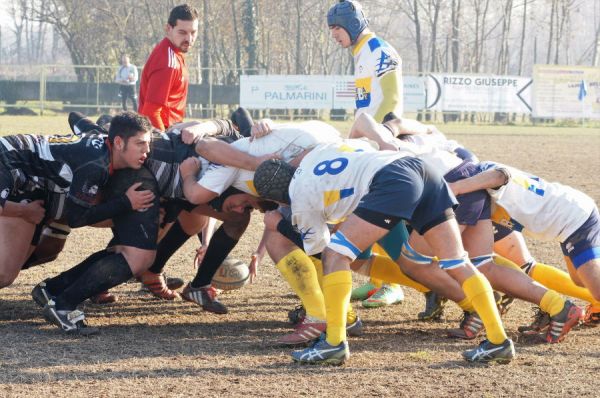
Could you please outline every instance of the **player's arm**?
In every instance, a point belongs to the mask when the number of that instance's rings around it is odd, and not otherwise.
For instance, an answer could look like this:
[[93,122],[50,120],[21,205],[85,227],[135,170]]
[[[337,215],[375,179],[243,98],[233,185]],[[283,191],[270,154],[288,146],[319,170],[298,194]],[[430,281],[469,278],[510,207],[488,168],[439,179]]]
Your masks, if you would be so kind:
[[147,116],[153,126],[161,131],[165,130],[165,126],[162,119],[161,114],[163,108],[163,104],[153,103],[155,102],[145,101],[142,108],[140,111],[141,114]]
[[180,173],[183,183],[183,190],[186,200],[193,204],[199,205],[208,203],[220,194],[205,188],[197,182],[197,176],[200,169],[200,162],[197,158],[191,157],[183,161],[180,166]]
[[366,113],[361,113],[356,119],[351,128],[349,136],[351,138],[359,138],[363,137],[376,142],[381,150],[393,150],[395,151],[399,149],[397,144],[391,131],[382,124],[377,123],[374,118]]
[[92,164],[87,164],[75,171],[73,179],[67,198],[67,218],[69,227],[76,228],[96,224],[102,221],[108,220],[128,211],[145,209],[152,206],[152,202],[155,194],[148,190],[140,191],[135,190],[142,184],[138,183],[133,184],[124,194],[118,195],[105,202],[98,203],[101,195],[99,188],[103,186],[105,181],[105,177],[98,167]]
[[496,189],[507,184],[510,178],[510,174],[508,170],[501,167],[487,169],[481,173],[471,177],[451,183],[449,185],[455,195],[460,195],[480,190],[491,189]]
[[230,120],[222,119],[214,119],[216,120],[202,121],[194,121],[178,123],[170,127],[166,132],[173,132],[179,130],[181,134],[181,140],[187,144],[194,144],[206,137],[219,135],[237,138],[241,137]]
[[224,165],[246,170],[254,171],[263,161],[274,158],[274,155],[253,156],[245,152],[239,150],[233,146],[216,139],[202,139],[195,146],[196,153],[200,156],[206,159],[212,163]]
[[5,217],[11,217],[24,219],[26,221],[33,224],[37,224],[41,222],[45,215],[45,211],[42,200],[37,200],[26,203],[20,203],[9,201],[0,204],[0,216]]
[[143,106],[140,113],[148,117],[151,121],[152,125],[162,131],[165,131],[165,125],[161,115],[163,108],[167,105],[170,92],[171,83],[176,76],[176,70],[168,67],[164,67],[153,72],[149,77],[147,84],[148,90]]
[[384,117],[387,113],[395,111],[401,114],[403,98],[401,96],[403,91],[402,82],[402,77],[400,73],[395,71],[391,71],[379,77],[380,87],[381,85],[383,99],[375,115],[375,120],[382,121]]

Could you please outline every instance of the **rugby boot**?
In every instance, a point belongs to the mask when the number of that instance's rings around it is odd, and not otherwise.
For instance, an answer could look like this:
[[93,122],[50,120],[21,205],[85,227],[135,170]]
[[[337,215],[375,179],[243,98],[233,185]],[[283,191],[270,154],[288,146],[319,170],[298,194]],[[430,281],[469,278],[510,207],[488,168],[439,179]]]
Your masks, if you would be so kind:
[[104,291],[100,293],[98,293],[98,294],[91,297],[90,296],[90,301],[95,304],[108,304],[116,302],[118,300],[117,296],[113,294],[108,291]]
[[361,336],[364,334],[364,326],[361,319],[357,316],[355,321],[351,324],[347,324],[346,328],[346,332],[348,336],[352,337],[356,337]]
[[32,291],[31,290],[31,295],[33,299],[39,306],[43,308],[48,302],[54,298],[47,289],[46,285],[46,281],[42,281],[34,287]]
[[212,312],[218,314],[227,314],[228,310],[226,306],[221,303],[217,298],[217,292],[215,288],[211,286],[196,288],[192,287],[190,283],[188,283],[180,295],[184,300],[198,304],[206,311]]
[[514,301],[514,298],[510,296],[505,294],[506,295],[501,295],[499,299],[496,302],[499,313],[502,316],[506,314],[510,309],[511,308]]
[[583,309],[569,300],[567,300],[561,312],[550,318],[550,322],[548,330],[546,334],[546,341],[549,343],[558,343],[564,340],[565,337],[574,326],[579,324],[584,314]]
[[584,326],[593,327],[597,326],[600,322],[600,307],[598,306],[594,306],[593,304],[589,304],[586,308],[585,313],[583,319],[583,324]]
[[444,307],[447,299],[443,297],[432,291],[430,291],[425,293],[425,309],[418,314],[418,319],[422,321],[426,321],[439,320],[443,314]]
[[292,359],[296,362],[303,364],[328,365],[334,365],[338,366],[343,364],[349,358],[350,354],[349,348],[347,343],[345,340],[336,346],[332,346],[326,341],[325,332],[309,347],[302,350],[296,350],[292,352]]
[[479,317],[476,312],[463,311],[463,317],[458,328],[448,330],[447,333],[449,337],[458,338],[467,340],[471,340],[477,338],[484,330],[484,326],[482,321]]
[[57,326],[67,334],[73,334],[85,336],[93,335],[99,333],[99,329],[97,328],[88,326],[85,320],[85,316],[83,312],[79,310],[67,311],[69,310],[57,310],[54,301],[50,300],[45,306],[43,310],[44,318],[49,322]]
[[351,295],[351,301],[362,301],[368,298],[377,291],[377,287],[373,284],[371,282],[367,282],[361,286],[356,288],[352,290]]
[[325,320],[321,320],[306,316],[295,328],[294,332],[282,336],[277,339],[276,343],[280,345],[287,345],[291,346],[309,343],[318,338],[326,329],[326,324]]
[[288,311],[288,319],[291,324],[294,325],[301,323],[306,315],[306,311],[303,305],[298,305],[292,310]]
[[154,296],[163,300],[174,300],[180,298],[180,294],[172,289],[167,285],[167,281],[163,273],[157,274],[150,271],[146,271],[140,275],[139,279],[144,287]]
[[529,325],[519,326],[518,329],[519,333],[526,335],[536,335],[542,332],[547,329],[550,324],[550,315],[542,310],[538,307],[534,307],[534,315],[532,323]]
[[379,289],[368,298],[362,301],[362,306],[366,308],[377,308],[390,305],[401,303],[404,299],[404,294],[402,288],[399,286],[392,286],[387,284],[383,284]]
[[464,351],[462,355],[464,359],[470,362],[483,362],[485,363],[494,362],[502,364],[508,364],[515,356],[515,352],[512,340],[507,339],[500,344],[493,344],[488,340],[484,340],[477,348]]

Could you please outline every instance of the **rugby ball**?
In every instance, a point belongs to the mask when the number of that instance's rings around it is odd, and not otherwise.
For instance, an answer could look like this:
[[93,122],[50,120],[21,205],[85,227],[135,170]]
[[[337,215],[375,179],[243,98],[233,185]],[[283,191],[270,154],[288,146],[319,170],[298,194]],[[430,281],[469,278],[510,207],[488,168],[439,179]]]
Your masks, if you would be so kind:
[[230,258],[226,258],[217,271],[212,280],[212,286],[218,289],[225,290],[232,290],[239,289],[247,283],[249,279],[249,270],[248,266],[240,260]]

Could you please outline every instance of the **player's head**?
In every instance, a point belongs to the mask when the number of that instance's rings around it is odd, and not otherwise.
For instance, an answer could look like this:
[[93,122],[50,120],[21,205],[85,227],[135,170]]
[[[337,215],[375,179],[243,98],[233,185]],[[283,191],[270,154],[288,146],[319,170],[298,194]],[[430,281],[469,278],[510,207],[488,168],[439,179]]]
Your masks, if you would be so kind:
[[209,202],[209,205],[218,212],[234,212],[242,214],[250,211],[253,209],[257,209],[262,212],[276,209],[278,206],[276,203],[251,195],[233,187],[230,187],[216,198]]
[[196,40],[198,32],[198,20],[199,14],[197,9],[187,4],[183,4],[175,7],[171,10],[166,28],[166,36],[176,48],[185,53],[191,48]]
[[150,146],[152,126],[148,118],[133,112],[126,111],[118,114],[112,118],[108,134],[108,138],[113,150],[113,166],[116,168],[140,168],[146,159],[150,150]]
[[356,43],[359,36],[368,27],[368,21],[362,9],[362,7],[358,2],[349,0],[341,0],[331,7],[328,12],[327,17],[328,26],[330,27],[332,36],[342,47],[346,48]]
[[274,201],[279,203],[290,204],[289,190],[289,186],[295,172],[296,168],[281,160],[276,159],[272,159],[261,163],[255,172],[253,181],[256,191],[262,198]]

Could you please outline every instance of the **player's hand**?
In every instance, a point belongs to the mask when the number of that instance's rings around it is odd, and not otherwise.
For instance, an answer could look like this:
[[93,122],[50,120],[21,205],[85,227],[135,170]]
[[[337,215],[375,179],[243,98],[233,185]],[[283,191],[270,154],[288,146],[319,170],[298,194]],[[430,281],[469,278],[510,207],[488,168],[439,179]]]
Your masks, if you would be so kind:
[[45,214],[44,201],[42,200],[37,200],[24,204],[23,213],[22,218],[26,221],[32,224],[36,225],[40,223],[43,219]]
[[149,190],[138,191],[137,189],[143,184],[140,182],[136,182],[126,191],[126,195],[130,202],[131,206],[133,210],[141,210],[146,209],[152,206],[155,196],[153,192]]
[[459,185],[458,185],[455,183],[447,183],[450,189],[456,197],[457,196],[461,194],[461,193],[459,189]]
[[181,137],[182,141],[186,144],[193,144],[204,137],[205,133],[200,129],[199,124],[196,125],[188,126],[182,129],[181,130]]
[[260,138],[265,136],[272,132],[273,128],[275,127],[275,123],[270,119],[261,119],[254,124],[251,129],[251,135],[250,139],[251,141],[256,138]]
[[269,211],[265,212],[264,219],[265,229],[271,230],[273,231],[277,230],[277,226],[280,221],[281,221],[282,217],[281,213],[280,212],[276,210],[271,210],[273,211]]
[[195,157],[191,157],[184,160],[180,165],[180,173],[182,178],[184,179],[190,176],[196,176],[201,166],[200,160]]
[[249,269],[250,283],[254,283],[254,280],[257,278],[258,274],[258,268],[262,259],[262,255],[261,257],[260,254],[256,252],[252,254],[251,259],[249,266]]
[[259,165],[268,160],[275,159],[281,159],[281,156],[277,153],[273,153],[269,154],[260,156],[255,156],[255,160],[254,169],[252,170],[256,170],[257,169]]
[[195,269],[199,268],[199,267],[203,260],[205,256],[207,250],[207,246],[204,245],[196,249],[196,255],[193,262],[194,266]]

